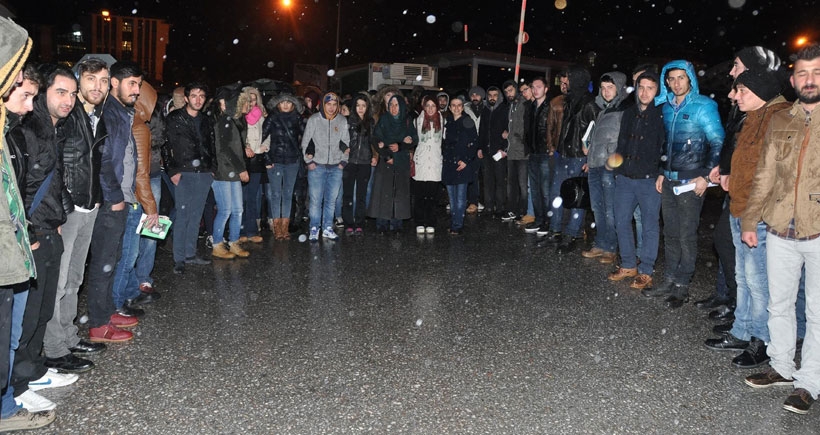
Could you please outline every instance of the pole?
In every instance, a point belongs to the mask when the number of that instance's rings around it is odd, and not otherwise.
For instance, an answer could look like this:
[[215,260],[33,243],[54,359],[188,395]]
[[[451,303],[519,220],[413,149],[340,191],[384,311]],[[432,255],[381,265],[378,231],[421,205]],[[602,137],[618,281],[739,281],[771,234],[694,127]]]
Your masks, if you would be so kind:
[[522,4],[518,36],[517,45],[517,50],[515,67],[514,80],[517,84],[519,78],[520,64],[522,48],[523,41],[525,13],[526,9],[526,4],[527,0],[522,0]]
[[340,53],[340,24],[341,8],[341,4],[342,0],[337,0],[337,12],[336,35],[335,55],[334,72],[338,67],[338,61]]

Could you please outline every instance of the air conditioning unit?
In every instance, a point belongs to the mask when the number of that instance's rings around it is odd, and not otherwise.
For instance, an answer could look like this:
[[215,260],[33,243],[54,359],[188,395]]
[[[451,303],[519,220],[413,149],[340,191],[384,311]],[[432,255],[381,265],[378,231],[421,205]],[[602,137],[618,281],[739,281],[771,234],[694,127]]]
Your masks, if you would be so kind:
[[434,67],[422,64],[398,63],[386,64],[382,69],[382,75],[385,80],[389,80],[405,85],[435,86],[436,80],[436,72]]

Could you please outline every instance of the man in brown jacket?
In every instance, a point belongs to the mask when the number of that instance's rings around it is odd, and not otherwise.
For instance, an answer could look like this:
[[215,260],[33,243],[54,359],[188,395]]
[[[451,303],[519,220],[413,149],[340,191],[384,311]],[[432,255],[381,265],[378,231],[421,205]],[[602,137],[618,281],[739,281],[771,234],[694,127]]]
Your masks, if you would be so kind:
[[[820,331],[816,330],[820,314],[820,214],[820,106],[820,45],[815,44],[802,49],[796,56],[791,81],[799,100],[790,108],[774,114],[766,135],[749,198],[741,219],[742,241],[751,248],[758,245],[757,223],[761,220],[767,224],[767,270],[769,279],[768,322],[770,341],[767,351],[770,358],[770,369],[746,378],[745,383],[754,388],[764,388],[776,385],[794,385],[795,389],[783,404],[785,410],[805,415],[820,392]],[[801,368],[796,370],[794,359],[796,348],[796,327],[795,304],[801,272],[804,265],[806,274],[805,288],[806,294],[807,333],[802,348]]]

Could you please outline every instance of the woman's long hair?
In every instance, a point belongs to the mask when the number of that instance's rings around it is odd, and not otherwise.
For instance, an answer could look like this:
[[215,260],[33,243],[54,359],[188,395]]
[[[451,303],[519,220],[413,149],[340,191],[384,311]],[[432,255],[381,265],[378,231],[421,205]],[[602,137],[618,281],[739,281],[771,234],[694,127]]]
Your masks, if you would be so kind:
[[[437,101],[432,97],[427,95],[422,98],[422,109],[423,119],[422,132],[425,133],[429,131],[432,125],[435,132],[441,131],[441,116],[438,110],[438,106]],[[427,114],[426,110],[424,110],[424,107],[428,101],[433,102],[436,106],[437,110],[432,116]]]
[[[348,118],[352,118],[356,121],[350,123],[355,126],[356,130],[360,135],[364,133],[368,135],[371,133],[372,125],[372,115],[371,104],[369,96],[360,93],[354,97],[350,117]],[[356,110],[356,105],[359,100],[364,101],[366,105],[366,110],[363,118],[359,118],[358,112]]]

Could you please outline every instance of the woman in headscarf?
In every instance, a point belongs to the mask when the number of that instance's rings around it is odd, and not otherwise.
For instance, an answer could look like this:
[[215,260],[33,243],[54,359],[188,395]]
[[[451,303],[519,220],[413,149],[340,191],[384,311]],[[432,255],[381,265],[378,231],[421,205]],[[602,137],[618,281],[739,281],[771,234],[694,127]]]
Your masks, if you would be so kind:
[[246,167],[249,173],[249,181],[243,185],[243,203],[244,210],[240,241],[262,242],[262,238],[259,234],[260,220],[260,205],[261,201],[260,186],[265,169],[264,154],[267,148],[262,146],[263,124],[267,115],[259,90],[251,86],[243,88],[240,98],[249,102],[250,111],[244,116],[245,136],[245,157]]
[[436,196],[440,187],[442,168],[442,146],[444,119],[438,109],[436,98],[429,96],[424,96],[422,100],[422,113],[415,119],[415,125],[419,139],[413,158],[416,167],[413,175],[415,196],[414,213],[417,234],[427,233],[432,235],[435,231],[436,220],[435,216]]
[[412,153],[418,142],[418,136],[412,122],[408,117],[404,98],[400,95],[393,95],[388,102],[388,111],[379,119],[374,132],[374,140],[377,145],[376,150],[379,155],[371,199],[367,214],[376,218],[377,229],[381,234],[390,231],[399,232],[401,228],[401,220],[411,218],[410,195],[410,185]]
[[473,168],[477,156],[478,146],[477,135],[474,121],[468,116],[464,116],[464,109],[465,99],[462,95],[450,100],[450,109],[453,119],[446,123],[442,150],[443,156],[442,181],[446,186],[450,198],[451,220],[450,235],[461,235],[467,200],[467,187],[470,182],[475,180],[477,174]]

